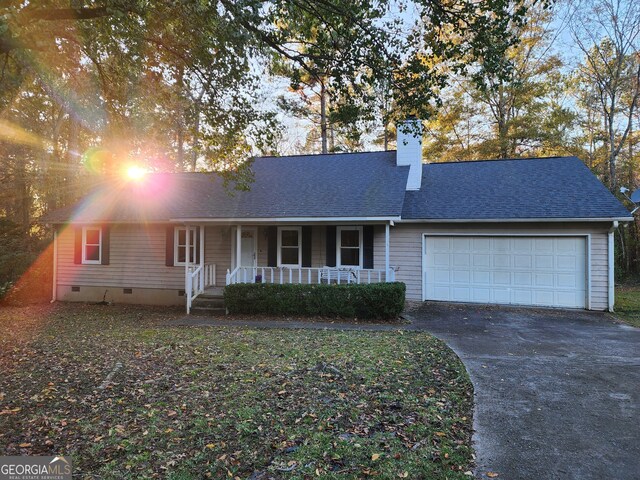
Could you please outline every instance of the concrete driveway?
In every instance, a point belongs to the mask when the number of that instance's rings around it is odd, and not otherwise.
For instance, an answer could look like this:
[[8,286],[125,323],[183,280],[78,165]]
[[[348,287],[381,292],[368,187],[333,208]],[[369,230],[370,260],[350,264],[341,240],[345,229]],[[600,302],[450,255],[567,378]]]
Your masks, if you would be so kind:
[[640,479],[640,329],[613,323],[609,316],[601,313],[426,303],[410,313],[416,326],[431,332],[453,348],[466,365],[475,388],[476,403],[474,440],[477,458],[477,477],[486,479],[488,472],[498,473],[498,479]]

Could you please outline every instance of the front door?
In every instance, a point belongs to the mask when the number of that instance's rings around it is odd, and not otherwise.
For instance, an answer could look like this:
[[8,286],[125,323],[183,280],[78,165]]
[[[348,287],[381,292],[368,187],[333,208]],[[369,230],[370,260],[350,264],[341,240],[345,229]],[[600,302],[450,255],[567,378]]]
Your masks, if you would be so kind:
[[245,231],[243,230],[241,234],[241,266],[246,267],[256,267],[256,236],[254,230],[249,230]]
[[[241,232],[240,247],[240,270],[237,274],[237,281],[244,283],[254,283],[257,272],[257,229],[254,227],[244,227]],[[231,250],[232,254],[231,263],[232,270],[237,267],[237,231],[234,226],[232,230],[231,241]]]

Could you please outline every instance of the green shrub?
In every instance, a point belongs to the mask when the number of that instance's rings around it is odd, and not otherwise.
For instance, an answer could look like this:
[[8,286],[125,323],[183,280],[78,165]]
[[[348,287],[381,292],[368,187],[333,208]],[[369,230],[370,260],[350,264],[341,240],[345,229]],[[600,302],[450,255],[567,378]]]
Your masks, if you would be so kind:
[[316,316],[370,319],[388,319],[397,317],[404,308],[406,287],[404,283],[389,283],[325,285],[265,284],[236,284],[225,287],[224,294],[225,306],[231,314],[251,314]]

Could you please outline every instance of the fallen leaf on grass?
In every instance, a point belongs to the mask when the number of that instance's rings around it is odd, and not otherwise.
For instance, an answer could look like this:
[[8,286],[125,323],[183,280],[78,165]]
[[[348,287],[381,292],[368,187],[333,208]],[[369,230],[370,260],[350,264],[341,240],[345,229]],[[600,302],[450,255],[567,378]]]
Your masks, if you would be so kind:
[[491,478],[495,478],[499,476],[499,474],[494,472],[488,472],[486,473],[487,477]]
[[31,447],[32,444],[30,443],[22,443],[18,445],[20,446],[18,447],[24,448]]
[[371,460],[373,461],[377,461],[380,458],[380,454],[374,454],[371,456]]
[[21,410],[21,408],[15,408],[13,409],[0,411],[0,415],[11,415],[15,414]]

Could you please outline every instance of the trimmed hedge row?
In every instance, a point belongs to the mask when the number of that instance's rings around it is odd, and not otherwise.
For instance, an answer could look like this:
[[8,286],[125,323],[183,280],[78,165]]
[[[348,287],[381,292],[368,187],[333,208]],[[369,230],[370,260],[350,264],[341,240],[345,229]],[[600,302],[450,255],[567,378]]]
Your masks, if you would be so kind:
[[367,319],[388,319],[397,317],[404,308],[406,287],[404,283],[395,282],[391,283],[323,285],[267,284],[260,283],[254,284],[241,283],[226,286],[224,290],[225,307],[233,314],[299,315]]

